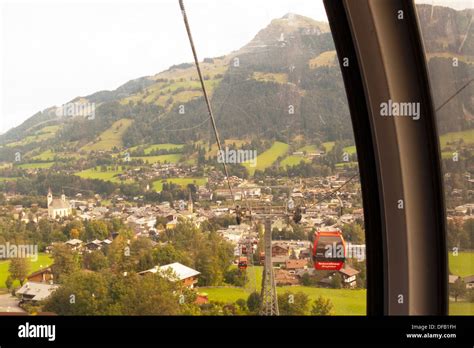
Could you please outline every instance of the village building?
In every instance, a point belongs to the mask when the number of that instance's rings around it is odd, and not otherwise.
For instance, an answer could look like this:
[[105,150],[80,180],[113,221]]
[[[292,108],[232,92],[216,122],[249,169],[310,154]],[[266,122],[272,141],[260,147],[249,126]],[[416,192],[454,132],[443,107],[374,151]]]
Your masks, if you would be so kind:
[[19,297],[21,302],[36,302],[45,300],[60,286],[51,284],[44,283],[30,282],[26,282],[16,293]]
[[285,263],[285,269],[293,273],[297,270],[308,268],[308,260],[302,259],[287,259]]
[[274,243],[272,246],[272,257],[285,257],[289,256],[289,246],[283,243]]
[[360,273],[359,271],[354,269],[349,266],[346,265],[345,267],[340,269],[338,272],[342,275],[343,285],[344,287],[353,288],[357,286],[356,279],[357,275]]
[[35,272],[34,272],[27,276],[27,278],[28,282],[43,283],[52,283],[54,277],[50,266],[46,268],[43,268]]
[[52,194],[51,189],[49,189],[47,197],[48,216],[53,219],[71,216],[72,214],[72,208],[70,202],[66,198],[63,192],[60,199],[57,198],[55,199]]
[[162,266],[155,266],[154,268],[137,273],[143,275],[151,273],[154,274],[158,273],[171,281],[180,281],[187,287],[192,289],[197,282],[200,272],[177,262]]

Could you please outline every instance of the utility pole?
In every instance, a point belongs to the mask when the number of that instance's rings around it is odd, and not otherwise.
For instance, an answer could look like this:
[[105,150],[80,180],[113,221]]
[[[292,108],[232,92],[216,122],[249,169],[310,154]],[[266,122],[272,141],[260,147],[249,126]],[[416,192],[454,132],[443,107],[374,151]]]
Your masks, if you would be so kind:
[[260,315],[269,316],[278,316],[279,314],[278,301],[274,276],[273,270],[272,257],[272,242],[271,219],[267,218],[265,221],[265,227],[264,242],[265,256],[264,269],[262,281],[261,302]]

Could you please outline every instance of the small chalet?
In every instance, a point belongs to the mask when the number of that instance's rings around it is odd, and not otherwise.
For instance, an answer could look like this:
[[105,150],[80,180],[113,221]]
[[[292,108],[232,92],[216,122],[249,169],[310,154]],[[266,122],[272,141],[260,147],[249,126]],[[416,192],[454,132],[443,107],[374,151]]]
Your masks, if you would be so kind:
[[346,265],[343,269],[342,267],[338,272],[342,275],[343,282],[343,286],[351,288],[356,287],[356,278],[357,276],[360,272]]
[[66,245],[72,249],[72,250],[76,250],[80,249],[83,243],[81,240],[77,239],[72,239],[67,241],[66,240],[65,245]]
[[45,300],[60,286],[56,285],[43,283],[30,282],[26,282],[16,293],[19,297],[21,301],[26,302],[35,302]]
[[150,273],[154,274],[158,273],[167,278],[171,281],[180,281],[186,286],[192,289],[197,282],[199,280],[197,279],[200,272],[177,262],[162,266],[155,266],[154,268],[140,272],[138,273],[141,275],[149,274]]
[[300,269],[304,269],[308,267],[308,260],[300,259],[287,259],[285,263],[285,268],[289,271],[293,271],[293,272]]
[[463,280],[466,285],[466,288],[469,289],[474,289],[474,275],[469,276],[465,277],[464,276]]
[[299,281],[295,274],[293,274],[286,270],[280,269],[276,270],[275,271],[275,281],[276,285],[282,286],[289,285],[295,285],[299,284]]
[[54,277],[50,266],[46,268],[43,268],[37,271],[32,273],[28,276],[27,275],[27,279],[29,282],[42,283],[52,283]]
[[289,254],[289,248],[286,244],[280,243],[276,243],[272,245],[272,257],[276,257],[281,256],[281,257],[290,255]]

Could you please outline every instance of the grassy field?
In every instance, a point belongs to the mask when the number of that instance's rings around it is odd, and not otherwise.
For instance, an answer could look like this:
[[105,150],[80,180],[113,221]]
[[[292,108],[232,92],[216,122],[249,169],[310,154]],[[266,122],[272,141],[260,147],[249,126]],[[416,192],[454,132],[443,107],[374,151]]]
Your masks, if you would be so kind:
[[470,129],[464,131],[447,133],[441,136],[440,137],[440,143],[441,149],[443,149],[447,146],[449,146],[448,143],[455,143],[461,141],[459,140],[463,140],[464,144],[474,144],[474,129]]
[[166,143],[164,144],[155,144],[147,146],[136,146],[129,149],[128,148],[128,152],[136,151],[137,150],[141,147],[145,148],[144,149],[144,153],[145,155],[149,155],[152,151],[168,150],[176,150],[177,152],[183,148],[185,146],[182,144],[176,144]]
[[[200,82],[195,79],[196,75],[195,68],[190,69],[180,69],[181,74],[177,74],[171,78],[175,81],[173,82],[158,82],[146,88],[145,90],[141,92],[121,100],[121,104],[126,105],[131,101],[135,102],[142,101],[146,103],[153,103],[165,107],[169,110],[177,103],[184,103],[198,97],[202,97],[202,92],[200,89]],[[208,92],[212,97],[212,93],[223,78],[215,78],[216,73],[204,74],[211,78],[204,82]],[[162,79],[166,74],[161,74],[156,77]],[[169,98],[172,98],[172,103],[168,104]],[[168,76],[165,78],[169,78],[172,76]]]
[[281,142],[274,142],[272,146],[267,150],[261,154],[257,158],[257,165],[254,167],[251,166],[250,163],[245,163],[243,164],[248,170],[251,175],[255,174],[255,170],[263,170],[269,167],[276,161],[278,157],[283,156],[288,152],[289,145]]
[[111,169],[113,168],[107,168],[107,172],[102,172],[99,166],[95,168],[91,168],[74,174],[84,179],[96,179],[105,181],[109,181],[115,183],[119,183],[123,182],[117,177],[124,172],[121,168],[117,170]]
[[335,66],[336,64],[336,51],[332,50],[334,51],[327,51],[322,53],[309,61],[309,66],[311,69],[315,69],[319,67],[325,66],[329,67],[330,66]]
[[26,137],[20,141],[7,144],[6,145],[7,147],[11,147],[24,146],[32,143],[36,143],[48,140],[54,137],[59,130],[61,126],[47,126],[37,131],[32,135]]
[[80,149],[88,152],[95,151],[111,151],[115,147],[120,148],[123,146],[122,137],[125,132],[132,124],[134,120],[128,119],[122,119],[113,123],[113,125],[108,129],[101,134],[94,143],[87,144]]
[[[320,296],[322,296],[331,300],[333,304],[333,310],[335,315],[366,315],[366,290],[331,289],[300,286],[286,286],[284,287],[277,287],[277,293],[281,294],[289,291],[293,293],[300,292],[307,294],[310,299],[311,303]],[[204,288],[199,288],[199,292],[208,294],[209,300],[220,301],[229,303],[234,302],[239,299],[247,299],[250,293],[246,289],[234,287]]]
[[53,159],[58,155],[51,150],[48,150],[43,152],[38,155],[32,157],[32,160],[51,161],[55,160]]
[[[199,141],[194,144],[199,145],[202,147],[206,150],[206,156],[205,154],[206,159],[214,158],[217,156],[218,152],[218,147],[216,143],[212,144],[212,145],[209,149],[208,143],[203,141]],[[226,139],[224,143],[226,147],[234,146],[237,148],[241,148],[243,145],[248,143],[250,141],[243,139]]]
[[254,72],[252,76],[252,78],[258,81],[269,82],[273,82],[283,84],[288,82],[288,75],[284,73],[270,73],[258,72]]
[[449,315],[470,315],[470,316],[474,315],[474,303],[466,302],[450,302],[449,305]]
[[[49,254],[39,253],[38,258],[35,263],[30,259],[30,273],[34,272],[40,269],[48,266],[52,264],[52,260]],[[9,274],[8,270],[10,262],[11,261],[5,260],[0,261],[0,289],[6,288],[5,281]],[[19,286],[19,282],[17,280],[14,284],[15,286]]]
[[280,167],[284,168],[287,166],[294,166],[300,164],[301,160],[302,161],[307,163],[311,161],[307,158],[300,156],[294,155],[290,155],[280,162]]
[[348,146],[343,148],[343,152],[348,153],[350,155],[355,154],[356,152],[356,147],[354,146]]
[[26,163],[18,165],[19,168],[26,169],[43,169],[50,168],[56,163],[52,162],[45,162],[43,163]]
[[166,154],[168,155],[151,156],[133,157],[131,158],[136,160],[140,159],[142,160],[146,163],[152,164],[157,163],[176,163],[180,161],[183,155],[179,154]]
[[62,159],[68,159],[73,158],[77,159],[83,156],[79,155],[81,154],[75,153],[58,152],[54,152],[51,150],[47,150],[37,155],[32,157],[32,160],[49,161],[54,161],[55,158]]
[[0,177],[0,182],[14,181],[18,179],[14,177]]
[[201,186],[206,184],[207,182],[207,178],[201,177],[196,177],[192,178],[171,178],[155,181],[153,184],[153,189],[157,191],[157,192],[161,192],[163,188],[163,184],[164,182],[173,183],[179,185],[184,188],[189,184],[193,184],[197,186]]
[[305,146],[300,148],[296,151],[310,153],[318,152],[320,151],[317,146],[313,145],[307,145]]
[[346,166],[350,167],[353,168],[351,167],[356,167],[358,164],[358,162],[339,162],[341,163],[337,163],[336,166],[338,168],[342,168]]
[[456,256],[449,252],[449,269],[452,274],[457,275],[463,277],[474,275],[474,252],[458,252],[460,253]]
[[[298,292],[302,292],[308,295],[311,303],[320,296],[331,299],[334,306],[333,310],[335,315],[365,315],[366,311],[366,290],[330,289],[301,286],[285,286],[281,287],[277,287],[277,293],[281,294],[287,291],[294,293]],[[235,287],[203,287],[198,289],[199,292],[207,294],[210,300],[219,301],[227,303],[234,302],[240,299],[247,299],[250,294],[254,291],[261,292],[263,266],[254,266],[247,269],[248,280],[245,288]]]
[[335,142],[333,141],[329,142],[326,142],[322,144],[326,152],[327,152],[331,151],[334,146],[335,146]]

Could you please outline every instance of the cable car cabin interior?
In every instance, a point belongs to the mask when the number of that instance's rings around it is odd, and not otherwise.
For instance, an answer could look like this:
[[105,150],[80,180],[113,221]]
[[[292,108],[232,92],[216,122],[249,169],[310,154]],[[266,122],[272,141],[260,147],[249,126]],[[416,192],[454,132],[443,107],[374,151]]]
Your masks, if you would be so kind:
[[339,270],[344,266],[346,252],[345,247],[345,243],[341,232],[336,230],[337,231],[317,231],[314,236],[313,255],[313,262],[316,270]]

